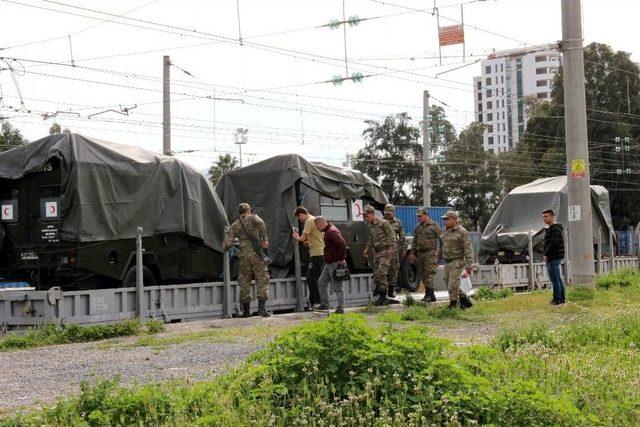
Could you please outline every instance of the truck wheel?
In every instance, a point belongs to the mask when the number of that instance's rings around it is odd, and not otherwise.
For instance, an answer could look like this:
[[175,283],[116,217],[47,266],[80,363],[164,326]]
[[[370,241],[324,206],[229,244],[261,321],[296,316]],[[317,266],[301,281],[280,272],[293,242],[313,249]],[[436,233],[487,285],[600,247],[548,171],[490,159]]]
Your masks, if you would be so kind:
[[411,262],[407,257],[404,261],[402,267],[402,280],[406,289],[410,292],[416,292],[420,285],[420,279],[418,274],[418,270],[417,266],[415,262]]
[[[122,281],[122,287],[136,287],[136,267],[134,266],[129,268]],[[157,282],[155,277],[151,269],[146,266],[143,266],[143,278],[144,286],[156,286]]]

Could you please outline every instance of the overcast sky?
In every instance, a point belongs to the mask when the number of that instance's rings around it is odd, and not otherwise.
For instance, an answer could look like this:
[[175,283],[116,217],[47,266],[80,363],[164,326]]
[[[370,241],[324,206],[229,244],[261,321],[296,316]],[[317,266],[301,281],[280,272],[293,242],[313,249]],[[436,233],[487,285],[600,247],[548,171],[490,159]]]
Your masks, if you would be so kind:
[[[349,75],[358,72],[369,76],[360,82],[322,83],[345,73],[343,29],[314,28],[342,18],[342,0],[239,0],[241,34],[246,43],[240,47],[236,0],[188,0],[90,1],[0,0],[0,56],[22,59],[19,63],[9,61],[16,72],[0,71],[1,111],[30,141],[45,136],[52,121],[85,135],[162,151],[162,55],[171,55],[173,151],[199,150],[177,155],[202,171],[221,153],[238,153],[233,137],[236,127],[250,128],[248,143],[243,148],[245,165],[276,154],[292,152],[337,165],[364,145],[361,135],[365,119],[377,120],[391,113],[407,112],[418,121],[422,113],[422,90],[429,89],[434,103],[443,102],[450,120],[459,130],[473,119],[472,77],[480,72],[480,63],[472,63],[494,50],[554,42],[561,38],[560,0],[490,0],[472,3],[468,0],[437,0],[441,27],[460,21],[460,3],[464,3],[464,15],[467,58],[463,64],[461,46],[442,48],[443,65],[439,67],[436,18],[423,10],[433,8],[433,0],[346,0],[346,17],[372,18],[346,30]],[[638,61],[640,2],[629,0],[583,0],[585,43],[599,41],[632,53],[632,60]],[[128,116],[105,110],[133,107]],[[434,78],[439,73],[465,64],[469,65]],[[44,120],[42,114],[58,112],[57,117]],[[133,19],[117,19],[100,11]],[[22,94],[25,108],[21,108],[18,89]],[[58,63],[47,65],[29,60]]]

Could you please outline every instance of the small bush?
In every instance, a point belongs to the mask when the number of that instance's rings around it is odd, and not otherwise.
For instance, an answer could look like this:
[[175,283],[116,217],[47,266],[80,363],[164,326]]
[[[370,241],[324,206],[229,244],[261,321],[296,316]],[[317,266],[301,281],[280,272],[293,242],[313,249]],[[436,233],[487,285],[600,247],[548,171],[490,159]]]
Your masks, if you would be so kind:
[[633,269],[621,269],[601,275],[596,277],[596,288],[609,289],[613,287],[621,287],[640,286],[640,272]]
[[403,303],[405,306],[409,307],[413,306],[417,304],[417,302],[413,296],[409,293],[407,293],[405,299]]
[[[0,350],[21,349],[58,344],[63,344],[95,341],[124,336],[138,335],[142,333],[143,329],[143,325],[137,320],[129,320],[109,325],[98,325],[82,326],[74,324],[68,325],[61,327],[53,325],[46,325],[40,328],[32,329],[21,334],[17,333],[8,333],[4,338],[0,339]],[[153,320],[148,322],[144,325],[149,333],[153,334],[164,330],[164,324],[157,320]]]
[[474,299],[479,300],[492,300],[501,299],[509,297],[513,295],[513,290],[509,288],[492,289],[488,287],[479,287],[473,296]]
[[166,330],[166,326],[164,322],[160,320],[156,319],[153,319],[146,322],[145,325],[149,334],[154,334],[163,332]]

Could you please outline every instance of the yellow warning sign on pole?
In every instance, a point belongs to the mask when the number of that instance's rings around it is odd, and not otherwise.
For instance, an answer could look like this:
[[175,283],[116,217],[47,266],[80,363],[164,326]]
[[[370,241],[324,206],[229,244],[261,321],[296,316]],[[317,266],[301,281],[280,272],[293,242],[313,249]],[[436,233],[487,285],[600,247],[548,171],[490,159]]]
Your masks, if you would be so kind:
[[585,178],[586,176],[586,163],[584,159],[573,159],[571,165],[571,177],[574,178]]

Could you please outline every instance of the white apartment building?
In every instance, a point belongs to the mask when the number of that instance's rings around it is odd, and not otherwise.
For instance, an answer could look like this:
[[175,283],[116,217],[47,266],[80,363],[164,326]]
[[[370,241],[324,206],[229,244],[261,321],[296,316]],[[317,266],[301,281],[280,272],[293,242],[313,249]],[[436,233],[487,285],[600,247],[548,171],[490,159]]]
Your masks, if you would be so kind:
[[557,47],[552,44],[533,48],[523,48],[494,52],[481,62],[482,75],[474,78],[474,104],[475,120],[486,125],[484,136],[484,149],[498,153],[507,151],[515,147],[524,131],[527,119],[524,98],[532,95],[544,100],[550,99],[553,80],[559,69],[561,58]]

